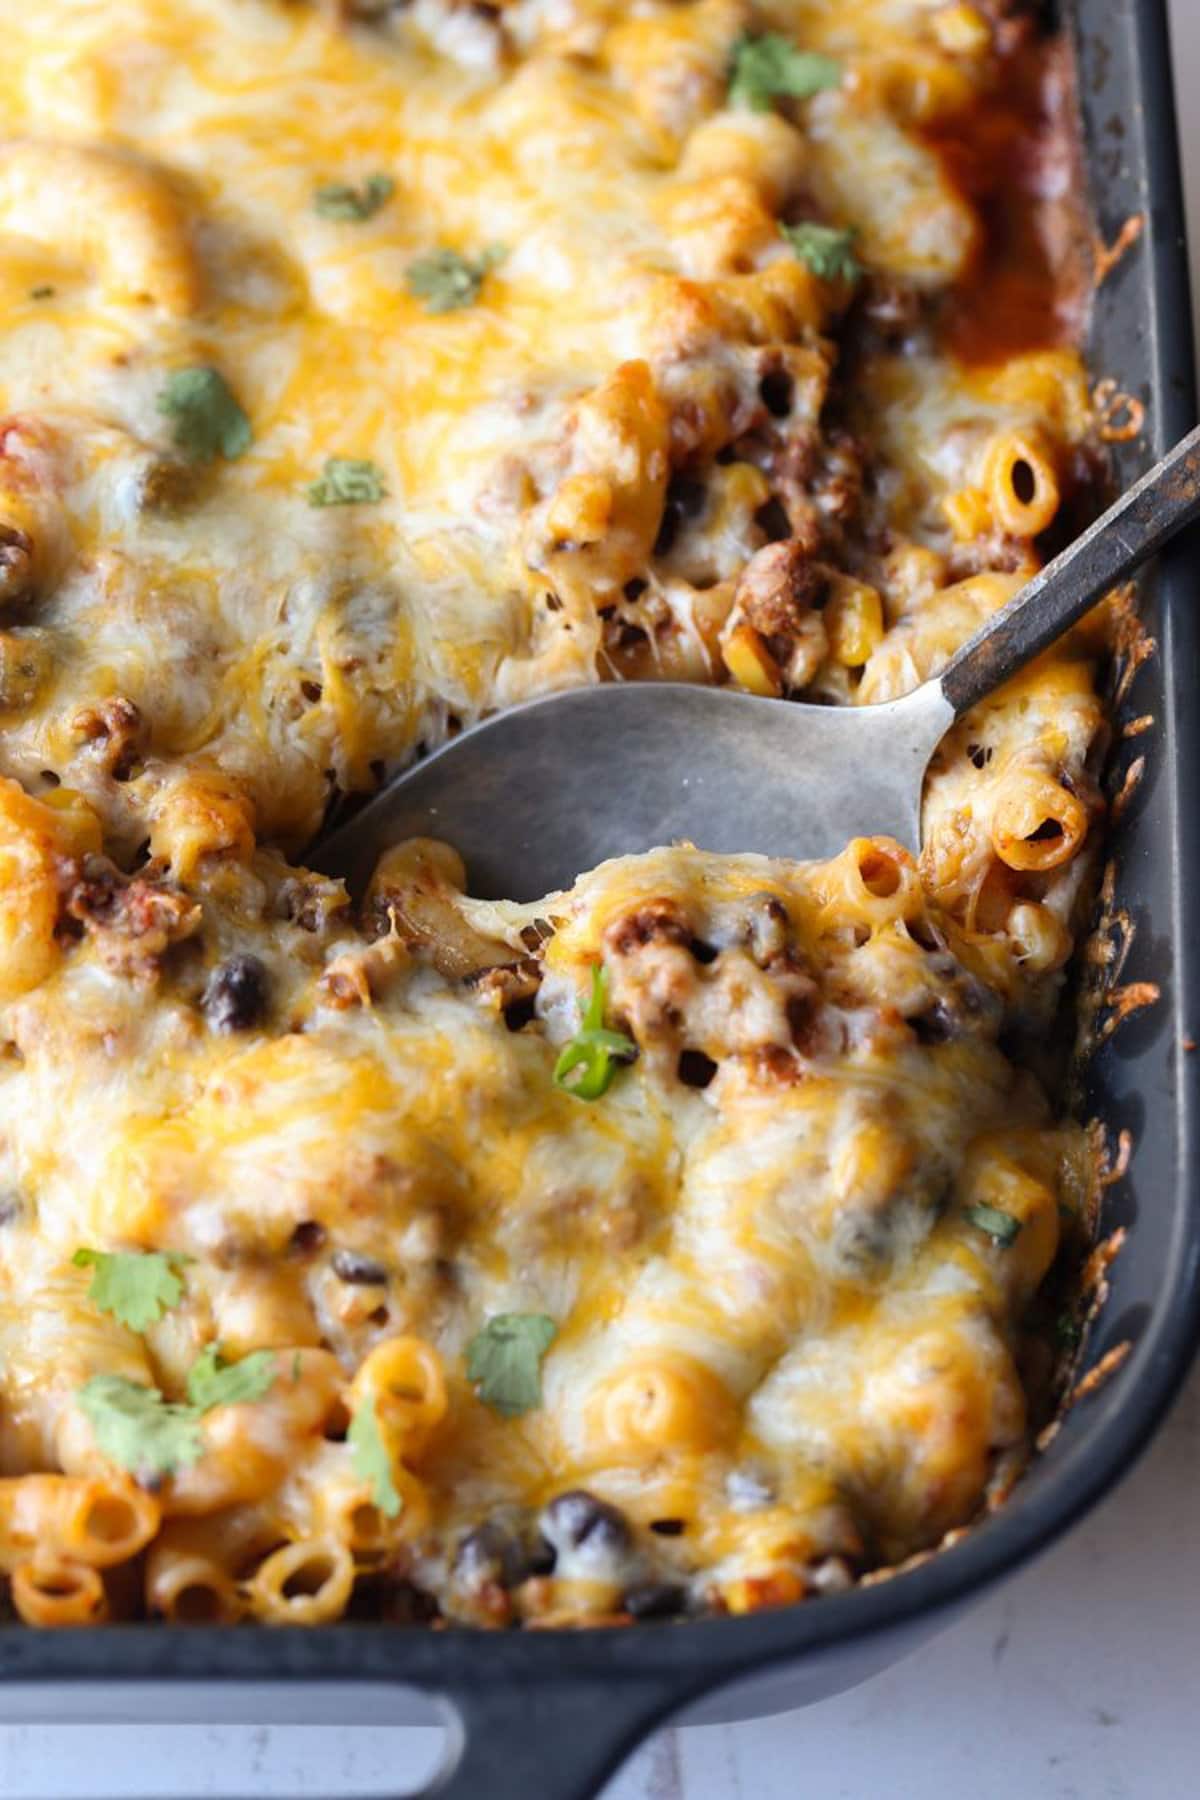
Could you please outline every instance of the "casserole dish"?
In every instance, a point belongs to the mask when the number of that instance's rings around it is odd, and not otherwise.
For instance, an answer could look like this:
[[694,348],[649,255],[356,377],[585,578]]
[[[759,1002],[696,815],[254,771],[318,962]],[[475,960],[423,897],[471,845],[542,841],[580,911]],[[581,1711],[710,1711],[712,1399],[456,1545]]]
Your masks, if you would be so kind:
[[[377,1719],[393,1686],[450,1697],[462,1724],[441,1792],[587,1796],[641,1732],[717,1687],[738,1683],[737,1705],[767,1707],[813,1700],[869,1675],[940,1627],[971,1596],[1050,1540],[1113,1481],[1148,1435],[1185,1368],[1196,1321],[1196,1231],[1187,1214],[1193,1104],[1188,1051],[1191,977],[1181,909],[1191,884],[1179,782],[1193,750],[1181,698],[1195,661],[1182,561],[1175,559],[1150,602],[1149,627],[1160,646],[1128,697],[1130,716],[1152,716],[1156,729],[1127,755],[1145,758],[1145,772],[1113,841],[1123,919],[1122,983],[1157,983],[1161,1002],[1106,1041],[1093,1067],[1086,1106],[1136,1143],[1132,1180],[1109,1188],[1104,1228],[1137,1224],[1112,1272],[1110,1302],[1087,1347],[1086,1367],[1108,1368],[1122,1345],[1131,1349],[1112,1380],[1082,1399],[1001,1516],[917,1568],[808,1608],[641,1633],[472,1635],[339,1626],[308,1633],[165,1632],[133,1626],[54,1638],[6,1631],[0,1641],[13,1717],[49,1704],[59,1719],[73,1706],[57,1684],[94,1682],[357,1684]],[[1146,407],[1147,439],[1128,448],[1119,473],[1125,478],[1191,422],[1192,398],[1165,37],[1160,8],[1082,0],[1074,12],[1096,200],[1106,243],[1129,217],[1145,216],[1142,239],[1114,268],[1099,292],[1092,362]],[[177,1688],[174,1707],[182,1717],[195,1686]],[[312,1719],[316,1702],[306,1691],[299,1703]]]

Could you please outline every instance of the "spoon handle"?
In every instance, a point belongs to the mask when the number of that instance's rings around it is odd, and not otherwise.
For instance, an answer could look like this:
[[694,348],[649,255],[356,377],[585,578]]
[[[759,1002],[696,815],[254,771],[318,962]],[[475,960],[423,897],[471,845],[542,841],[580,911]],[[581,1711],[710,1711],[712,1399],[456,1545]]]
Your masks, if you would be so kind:
[[1130,576],[1200,514],[1200,431],[1198,427],[985,625],[950,661],[940,676],[941,690],[959,718],[1054,642],[1108,592]]

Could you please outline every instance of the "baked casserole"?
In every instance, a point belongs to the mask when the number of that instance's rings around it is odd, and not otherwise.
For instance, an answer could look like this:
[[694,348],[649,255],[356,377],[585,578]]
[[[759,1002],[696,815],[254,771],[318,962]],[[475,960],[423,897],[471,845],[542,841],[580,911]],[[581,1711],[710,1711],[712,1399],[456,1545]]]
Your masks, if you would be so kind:
[[361,904],[304,862],[325,821],[407,762],[494,709],[585,682],[674,679],[849,706],[896,698],[933,673],[1095,510],[1103,432],[1078,345],[1086,296],[1067,55],[1021,0],[323,0],[53,0],[5,8],[0,159],[0,1149],[0,1553],[14,1612],[34,1625],[129,1617],[310,1623],[348,1616],[536,1627],[754,1609],[835,1590],[929,1548],[1002,1497],[1022,1466],[1064,1335],[1058,1272],[1084,1245],[1095,1158],[1046,1077],[1065,978],[1092,901],[1102,818],[1107,608],[951,731],[928,780],[922,854],[864,838],[824,865],[709,855],[685,844],[606,864],[532,905],[472,900],[452,845],[408,841],[385,855]]

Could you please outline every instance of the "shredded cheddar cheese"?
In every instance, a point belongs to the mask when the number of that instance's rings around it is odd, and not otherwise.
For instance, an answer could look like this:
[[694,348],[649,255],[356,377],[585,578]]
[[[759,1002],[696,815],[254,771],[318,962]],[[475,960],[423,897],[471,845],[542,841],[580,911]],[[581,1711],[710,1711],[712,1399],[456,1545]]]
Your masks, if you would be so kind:
[[[1062,122],[1061,52],[1022,9],[891,0],[515,0],[496,6],[276,0],[56,0],[8,12],[0,103],[0,1449],[0,1569],[22,1618],[53,1625],[120,1613],[317,1624],[382,1591],[386,1616],[542,1624],[793,1602],[933,1545],[999,1494],[1025,1456],[1039,1399],[1023,1382],[1062,1228],[1088,1178],[1083,1134],[1058,1118],[1021,1045],[1046,1032],[1087,903],[1101,823],[1103,618],[1090,622],[950,732],[931,773],[920,862],[889,840],[859,840],[823,866],[713,857],[684,845],[606,864],[532,906],[470,900],[453,846],[411,841],[386,854],[361,905],[303,861],[331,808],[493,709],[579,683],[668,677],[852,705],[893,698],[928,676],[1039,566],[1065,502],[1086,504],[1092,422],[1061,269],[1034,267],[1028,340],[968,356],[962,312],[995,251],[987,230],[1005,180],[970,138],[981,116],[1035,153]],[[143,1580],[105,1585],[96,1571],[142,1556]]]

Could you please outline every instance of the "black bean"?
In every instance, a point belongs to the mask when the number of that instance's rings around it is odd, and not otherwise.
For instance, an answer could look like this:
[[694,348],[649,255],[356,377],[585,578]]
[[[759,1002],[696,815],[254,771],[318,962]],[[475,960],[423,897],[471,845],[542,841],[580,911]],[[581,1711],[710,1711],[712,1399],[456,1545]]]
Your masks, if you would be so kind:
[[21,1214],[23,1210],[23,1202],[19,1195],[10,1191],[0,1193],[0,1228],[13,1223]]
[[460,1579],[474,1586],[489,1581],[502,1581],[513,1563],[515,1547],[510,1537],[502,1528],[492,1521],[486,1521],[466,1535],[459,1543],[454,1560],[454,1574]]
[[326,1237],[326,1230],[317,1220],[306,1220],[297,1226],[292,1235],[289,1247],[295,1254],[306,1256],[312,1254],[322,1246]]
[[669,1517],[651,1521],[650,1529],[660,1536],[675,1537],[683,1535],[686,1529],[686,1523],[682,1518]]
[[333,1271],[341,1281],[355,1285],[382,1285],[388,1282],[388,1270],[374,1259],[349,1250],[339,1249],[334,1252],[331,1261]]
[[684,1610],[687,1600],[686,1589],[678,1584],[652,1581],[638,1584],[625,1592],[622,1607],[636,1619],[664,1618],[676,1615]]
[[263,1021],[269,1001],[270,976],[263,963],[251,954],[236,954],[215,968],[207,981],[202,1000],[202,1006],[211,1027],[219,1032],[230,1033],[252,1029]]
[[532,1575],[548,1575],[554,1567],[555,1553],[544,1539],[538,1538],[532,1547],[527,1547],[515,1529],[510,1529],[492,1518],[470,1531],[459,1543],[454,1560],[454,1574],[459,1581],[475,1588],[492,1581],[511,1589]]
[[685,1048],[680,1054],[677,1066],[677,1075],[681,1083],[695,1089],[703,1089],[708,1087],[717,1073],[717,1063],[700,1050]]
[[622,1551],[628,1547],[631,1536],[628,1522],[618,1509],[583,1490],[570,1490],[551,1501],[542,1514],[542,1532],[556,1548],[577,1548],[584,1544],[612,1551]]
[[907,1022],[919,1042],[927,1046],[935,1046],[949,1042],[960,1034],[960,1022],[954,1011],[941,998],[934,998],[922,1013],[909,1018]]
[[700,516],[707,504],[707,489],[702,479],[677,472],[670,477],[667,494],[668,501],[678,509],[683,516],[694,519]]
[[526,1556],[526,1572],[532,1576],[541,1576],[550,1574],[554,1569],[556,1561],[556,1553],[553,1546],[543,1537],[539,1535]]

